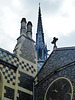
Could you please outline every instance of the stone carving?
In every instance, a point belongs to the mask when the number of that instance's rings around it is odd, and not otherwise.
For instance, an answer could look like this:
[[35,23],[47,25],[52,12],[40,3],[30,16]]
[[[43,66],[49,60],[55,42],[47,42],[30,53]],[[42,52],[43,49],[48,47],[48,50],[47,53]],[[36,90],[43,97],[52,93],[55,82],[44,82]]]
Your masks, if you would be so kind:
[[50,43],[54,44],[54,49],[57,48],[56,43],[58,39],[59,38],[54,37],[52,42]]

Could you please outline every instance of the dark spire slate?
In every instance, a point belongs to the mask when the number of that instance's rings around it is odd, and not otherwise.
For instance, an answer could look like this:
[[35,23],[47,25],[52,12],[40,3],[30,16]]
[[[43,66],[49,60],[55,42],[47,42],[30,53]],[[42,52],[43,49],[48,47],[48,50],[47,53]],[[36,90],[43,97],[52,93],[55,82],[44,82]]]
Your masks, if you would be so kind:
[[44,62],[47,58],[47,46],[45,45],[44,38],[43,28],[42,23],[41,11],[40,4],[39,5],[38,19],[37,29],[36,38],[36,45],[35,45],[37,53],[37,58],[38,62],[37,60],[38,66],[38,70],[41,68]]
[[[41,44],[43,42],[44,44],[44,37],[42,24],[41,11],[40,5],[39,4],[39,8],[38,17],[38,21],[37,30],[37,34],[36,34],[38,39],[40,40],[35,42],[40,42],[41,41]],[[41,37],[41,40],[40,39]]]

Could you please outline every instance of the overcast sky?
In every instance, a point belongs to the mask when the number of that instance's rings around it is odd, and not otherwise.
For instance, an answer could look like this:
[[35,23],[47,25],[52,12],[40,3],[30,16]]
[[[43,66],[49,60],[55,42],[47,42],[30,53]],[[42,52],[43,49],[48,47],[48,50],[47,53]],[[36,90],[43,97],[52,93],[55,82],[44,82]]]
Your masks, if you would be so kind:
[[36,40],[35,37],[36,39],[37,24],[38,14],[39,2],[40,2],[42,17],[43,28],[45,39],[46,44],[48,45],[48,49],[52,51],[53,47],[53,44],[52,46],[51,42],[53,39],[53,37],[57,37],[58,38],[57,47],[64,47],[75,46],[75,0],[0,0],[0,48],[2,48],[11,52],[13,52],[13,50],[17,42],[16,39],[19,37],[20,33],[20,23],[22,18],[25,17],[27,21],[31,21],[33,25],[33,39]]

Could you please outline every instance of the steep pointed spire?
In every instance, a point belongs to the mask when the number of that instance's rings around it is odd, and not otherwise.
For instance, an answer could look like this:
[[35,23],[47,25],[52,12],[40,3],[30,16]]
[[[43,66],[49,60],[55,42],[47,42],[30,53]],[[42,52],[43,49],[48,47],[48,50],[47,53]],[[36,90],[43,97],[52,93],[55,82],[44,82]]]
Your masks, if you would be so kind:
[[41,21],[41,13],[40,2],[39,4],[39,9],[38,18],[39,16],[38,20],[40,18]]
[[[41,44],[43,42],[44,44],[44,37],[42,24],[41,12],[40,3],[39,4],[39,9],[38,14],[38,18],[37,31],[37,37],[39,37],[39,34],[42,38],[41,39]],[[40,38],[39,41],[38,42],[40,42]],[[37,42],[37,40],[35,41]]]
[[38,70],[41,68],[44,63],[44,62],[47,58],[47,46],[45,44],[44,40],[44,36],[42,23],[41,11],[40,4],[39,2],[39,6],[38,17],[38,22],[37,27],[36,40],[36,45],[35,45],[37,53],[37,60],[38,66]]

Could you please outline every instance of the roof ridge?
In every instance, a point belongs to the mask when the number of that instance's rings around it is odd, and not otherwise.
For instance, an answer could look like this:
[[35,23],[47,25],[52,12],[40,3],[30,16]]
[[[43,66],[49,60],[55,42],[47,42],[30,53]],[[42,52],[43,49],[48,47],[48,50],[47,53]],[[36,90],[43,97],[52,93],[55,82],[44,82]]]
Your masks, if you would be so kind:
[[71,46],[73,47],[64,47],[58,48],[55,50],[70,50],[75,49],[75,46]]
[[1,50],[17,58],[17,56],[10,52],[2,48],[0,48],[0,50]]
[[[51,72],[41,80],[36,84],[36,86],[40,83],[44,82],[46,79],[53,75],[57,72],[58,72],[64,69],[65,68],[70,67],[70,65],[75,65],[75,61],[71,62],[66,64],[67,65],[61,66],[57,68]],[[34,79],[35,81],[35,78]]]
[[34,81],[35,79],[41,71],[46,63],[53,53],[55,51],[52,51],[48,58],[46,60],[43,65],[34,78]]

